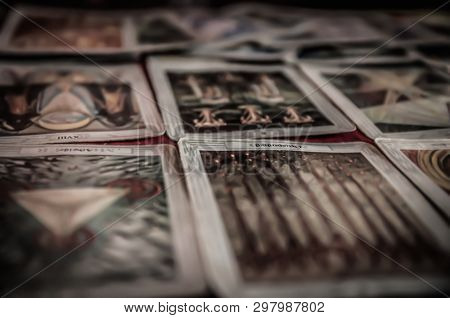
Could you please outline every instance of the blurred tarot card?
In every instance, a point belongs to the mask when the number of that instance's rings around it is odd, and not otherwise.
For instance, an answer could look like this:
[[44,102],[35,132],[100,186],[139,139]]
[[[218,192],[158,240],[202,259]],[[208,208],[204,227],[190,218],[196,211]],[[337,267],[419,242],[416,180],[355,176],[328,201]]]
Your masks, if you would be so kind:
[[444,137],[450,135],[450,75],[446,74],[438,69],[427,65],[406,63],[397,65],[381,64],[376,64],[368,66],[360,66],[356,65],[351,68],[300,64],[302,69],[353,121],[359,128],[371,138],[386,137],[423,138],[427,136]]
[[0,143],[15,143],[19,141],[27,143],[39,143],[103,141],[135,139],[163,134],[164,128],[153,98],[143,72],[138,65],[121,64],[112,66],[60,63],[0,63]]
[[384,152],[405,175],[417,185],[425,194],[431,198],[444,214],[444,218],[449,222],[450,218],[450,139],[411,140],[399,139],[400,140],[379,138],[375,141]]
[[[364,143],[309,144],[275,140],[235,140],[195,141],[184,138],[179,143],[184,169],[188,172],[187,181],[193,205],[201,252],[205,261],[205,269],[211,284],[219,294],[234,297],[299,297],[362,296],[435,293],[450,288],[448,279],[450,242],[448,225],[412,185],[373,147]],[[424,278],[433,288],[419,280],[411,271]]]
[[69,54],[73,55],[86,54],[103,54],[123,52],[130,50],[127,33],[126,22],[123,16],[112,13],[104,14],[96,13],[92,11],[59,9],[40,7],[20,7],[10,10],[2,32],[1,43],[2,50],[22,54]]
[[322,94],[314,90],[307,80],[289,66],[275,65],[233,64],[215,60],[184,58],[149,58],[148,66],[158,103],[165,106],[160,108],[170,137],[176,140],[186,135],[198,138],[208,136],[216,137],[233,136],[246,137],[315,135],[351,131],[355,128]]
[[165,10],[112,12],[108,11],[99,12],[86,10],[73,10],[37,7],[20,7],[10,12],[2,32],[1,43],[1,50],[21,54],[40,54],[51,55],[55,54],[88,55],[130,54],[142,51],[158,51],[184,48],[194,40],[194,35],[188,24],[182,23],[182,19],[174,12]]
[[186,194],[180,180],[179,163],[175,147],[164,145],[141,147],[125,147],[50,145],[47,146],[0,147],[0,175],[1,193],[0,229],[1,294],[9,296],[32,297],[138,297],[190,295],[201,292],[202,284],[201,272]]

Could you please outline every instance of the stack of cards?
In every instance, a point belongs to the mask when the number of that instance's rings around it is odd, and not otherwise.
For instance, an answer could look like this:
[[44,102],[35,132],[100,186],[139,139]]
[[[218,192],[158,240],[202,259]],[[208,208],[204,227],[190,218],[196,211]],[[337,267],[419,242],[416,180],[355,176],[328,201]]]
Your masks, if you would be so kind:
[[[449,291],[450,247],[450,79],[448,54],[450,42],[448,15],[438,12],[425,20],[420,13],[332,11],[243,4],[218,9],[194,7],[132,11],[98,11],[29,7],[11,8],[0,33],[0,104],[0,269],[0,296],[58,297],[63,296],[114,297],[183,296],[360,296],[435,295]],[[315,143],[300,142],[313,135]],[[116,146],[109,143],[119,141],[126,145]],[[365,143],[356,129],[366,135]]]

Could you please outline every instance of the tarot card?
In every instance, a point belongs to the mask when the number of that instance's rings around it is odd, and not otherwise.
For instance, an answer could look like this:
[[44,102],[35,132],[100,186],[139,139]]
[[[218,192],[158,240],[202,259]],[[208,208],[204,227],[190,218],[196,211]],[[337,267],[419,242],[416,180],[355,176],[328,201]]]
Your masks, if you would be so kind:
[[131,147],[62,145],[30,146],[20,147],[0,147],[0,179],[2,189],[0,218],[1,236],[0,260],[2,271],[0,287],[2,296],[39,297],[137,297],[191,295],[201,292],[203,285],[201,271],[186,192],[181,181],[181,176],[176,147],[165,145]]
[[10,11],[4,26],[2,33],[0,45],[3,51],[13,52],[19,54],[35,54],[39,53],[52,54],[102,54],[123,52],[132,49],[128,40],[126,22],[123,16],[111,13],[105,14],[96,13],[92,11],[58,9],[34,7],[19,7]]
[[42,143],[102,141],[133,139],[164,134],[164,128],[153,98],[142,70],[137,65],[127,64],[108,66],[61,63],[5,63],[0,64],[0,143]]
[[176,140],[183,136],[200,137],[208,136],[213,137],[234,136],[245,137],[313,135],[351,131],[355,128],[346,120],[323,95],[313,90],[309,83],[291,67],[279,65],[255,65],[235,64],[212,60],[185,58],[149,58],[148,65],[152,81],[169,136]]
[[395,65],[379,64],[368,66],[360,66],[356,65],[351,68],[308,65],[300,63],[300,67],[353,121],[365,134],[374,139],[378,137],[415,138],[424,138],[428,136],[444,137],[450,135],[450,83],[449,76],[430,66],[419,64],[403,64]]
[[404,174],[418,186],[422,192],[432,199],[435,203],[442,211],[448,223],[450,219],[450,143],[449,139],[414,140],[399,140],[379,138],[375,141],[384,152]]
[[385,46],[380,48],[378,43],[332,43],[323,45],[310,45],[306,46],[302,45],[290,50],[286,55],[286,60],[293,63],[303,62],[304,63],[344,65],[354,64],[397,63],[408,61],[413,61],[415,57],[411,57],[407,49],[399,46]]
[[193,206],[201,253],[205,262],[205,269],[211,285],[220,295],[254,297],[305,297],[362,296],[437,293],[418,278],[417,274],[438,289],[448,290],[449,248],[449,228],[432,207],[420,194],[374,147],[363,143],[309,144],[269,140],[217,140],[209,142],[184,139],[179,144]]

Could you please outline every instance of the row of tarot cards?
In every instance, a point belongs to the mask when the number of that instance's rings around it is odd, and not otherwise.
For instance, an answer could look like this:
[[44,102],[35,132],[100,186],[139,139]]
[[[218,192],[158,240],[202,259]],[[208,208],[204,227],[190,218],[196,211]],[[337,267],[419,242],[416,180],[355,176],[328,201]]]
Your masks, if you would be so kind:
[[449,211],[449,141],[428,141],[406,140],[393,146],[391,139],[382,143],[392,158],[402,162],[401,168],[430,195],[440,197],[445,211],[438,212],[407,179],[372,146],[366,143],[313,144],[264,139],[246,140],[238,139],[199,141],[184,138],[179,141],[179,152],[171,145],[134,146],[54,145],[0,146],[0,232],[1,296],[103,296],[108,297],[189,296],[211,294],[229,296],[312,296],[441,295],[450,289],[448,273],[450,268]]
[[450,21],[448,14],[438,11],[431,14],[427,12],[369,12],[312,10],[284,7],[265,6],[260,4],[242,4],[225,7],[219,10],[197,7],[182,7],[175,9],[155,9],[123,12],[105,11],[90,11],[35,7],[24,7],[10,8],[0,36],[0,51],[18,54],[74,54],[74,52],[86,54],[97,54],[154,52],[166,50],[191,50],[201,54],[214,52],[222,54],[239,46],[250,44],[261,53],[274,53],[278,50],[297,46],[306,47],[332,43],[384,42],[389,39],[390,44],[408,45],[425,42],[442,44],[450,42]]
[[[136,64],[92,65],[69,62],[38,63],[34,62],[4,62],[0,64],[0,144],[30,143],[39,144],[69,142],[85,142],[135,139],[162,135],[166,131],[174,141],[184,137],[197,138],[248,138],[301,136],[349,132],[355,129],[354,122],[369,138],[448,138],[450,134],[450,74],[444,69],[434,64],[413,62],[394,63],[382,62],[351,66],[321,63],[269,64],[235,63],[214,59],[186,57],[151,57],[146,61],[150,77],[150,86],[142,69]],[[150,90],[153,86],[156,99]]]

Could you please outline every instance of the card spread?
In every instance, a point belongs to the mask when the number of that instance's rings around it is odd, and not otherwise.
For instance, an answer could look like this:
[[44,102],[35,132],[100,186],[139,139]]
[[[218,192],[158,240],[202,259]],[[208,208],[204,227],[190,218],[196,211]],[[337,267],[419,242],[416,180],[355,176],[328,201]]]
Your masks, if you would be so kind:
[[[7,297],[365,297],[446,296],[449,290],[450,248],[450,18],[442,5],[430,12],[411,10],[352,10],[316,9],[248,3],[194,6],[193,1],[175,1],[167,6],[132,9],[133,3],[117,6],[106,1],[89,1],[88,8],[0,5],[0,244],[0,296]],[[253,302],[255,312],[286,312],[296,304],[295,312],[319,309],[315,302]],[[157,312],[180,313],[182,306],[161,302]],[[147,311],[152,305],[124,305]]]

